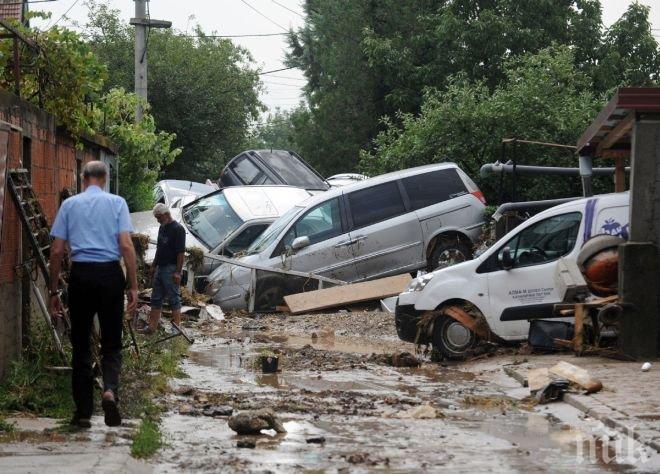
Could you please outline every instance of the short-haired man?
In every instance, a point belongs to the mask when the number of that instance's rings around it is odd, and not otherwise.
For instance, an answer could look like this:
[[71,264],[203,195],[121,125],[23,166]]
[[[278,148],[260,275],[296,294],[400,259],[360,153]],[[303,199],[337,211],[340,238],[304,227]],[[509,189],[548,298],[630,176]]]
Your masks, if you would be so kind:
[[154,216],[160,225],[158,236],[156,253],[152,266],[153,279],[151,301],[151,310],[149,318],[149,325],[144,332],[151,333],[156,331],[161,316],[163,301],[167,298],[172,312],[172,321],[178,330],[181,323],[181,307],[180,288],[185,249],[185,229],[172,218],[169,208],[165,204],[157,203],[153,210]]
[[[108,175],[107,165],[100,161],[91,161],[84,166],[83,173],[85,191],[64,201],[58,212],[51,231],[53,241],[50,254],[50,310],[53,315],[61,313],[62,309],[58,293],[59,276],[67,242],[70,248],[72,264],[68,287],[72,350],[72,393],[76,408],[72,424],[85,428],[91,427],[90,419],[93,409],[93,378],[90,339],[94,316],[98,314],[101,340],[101,364],[103,379],[102,407],[105,414],[105,423],[109,426],[121,425],[121,416],[117,407],[121,358],[125,288],[128,299],[128,311],[135,311],[137,301],[136,257],[130,234],[133,230],[127,205],[123,198],[103,191]],[[123,256],[127,274],[126,278],[119,263]]]

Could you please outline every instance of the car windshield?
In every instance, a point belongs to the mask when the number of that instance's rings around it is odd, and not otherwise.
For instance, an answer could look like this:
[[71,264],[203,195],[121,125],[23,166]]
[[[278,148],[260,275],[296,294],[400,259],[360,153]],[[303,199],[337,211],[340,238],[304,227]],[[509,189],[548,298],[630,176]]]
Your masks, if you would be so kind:
[[303,162],[291,153],[281,150],[264,150],[258,152],[262,159],[276,171],[288,185],[309,189],[327,189],[326,183]]
[[218,193],[200,199],[192,204],[184,208],[183,215],[183,219],[190,232],[208,248],[212,249],[218,246],[226,237],[240,226],[243,222],[230,206],[223,193]]
[[300,206],[294,206],[272,223],[257,240],[254,241],[247,251],[248,255],[258,254],[268,247],[275,241],[282,231],[304,208]]

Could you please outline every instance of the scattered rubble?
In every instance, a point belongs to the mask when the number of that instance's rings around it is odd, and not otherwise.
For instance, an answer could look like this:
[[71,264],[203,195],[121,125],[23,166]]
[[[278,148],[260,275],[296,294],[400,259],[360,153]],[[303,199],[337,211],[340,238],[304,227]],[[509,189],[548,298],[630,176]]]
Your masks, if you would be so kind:
[[259,409],[261,410],[248,411],[242,412],[232,416],[228,419],[228,424],[231,429],[241,435],[248,434],[258,434],[263,430],[273,429],[278,433],[284,433],[287,431],[271,409]]

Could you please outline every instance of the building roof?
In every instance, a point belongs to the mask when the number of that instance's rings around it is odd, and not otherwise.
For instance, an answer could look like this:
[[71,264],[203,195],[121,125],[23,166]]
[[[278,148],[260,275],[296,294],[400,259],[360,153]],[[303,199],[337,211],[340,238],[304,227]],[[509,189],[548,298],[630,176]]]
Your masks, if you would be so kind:
[[24,6],[26,5],[23,1],[19,0],[0,0],[0,20],[16,20],[23,23]]
[[660,88],[619,88],[614,96],[604,107],[595,119],[579,138],[577,144],[577,152],[588,149],[593,156],[606,158],[625,157],[630,155],[631,131],[637,112],[660,112]]

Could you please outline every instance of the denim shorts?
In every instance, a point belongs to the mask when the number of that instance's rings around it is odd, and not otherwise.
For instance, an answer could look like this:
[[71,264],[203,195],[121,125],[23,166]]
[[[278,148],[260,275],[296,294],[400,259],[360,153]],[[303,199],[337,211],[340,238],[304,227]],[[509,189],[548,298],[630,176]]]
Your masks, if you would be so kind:
[[163,304],[163,300],[167,299],[172,310],[181,309],[180,286],[174,283],[172,277],[176,270],[176,264],[157,266],[155,271],[151,299],[151,307],[154,309],[161,309]]

